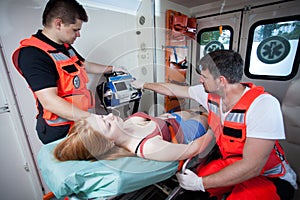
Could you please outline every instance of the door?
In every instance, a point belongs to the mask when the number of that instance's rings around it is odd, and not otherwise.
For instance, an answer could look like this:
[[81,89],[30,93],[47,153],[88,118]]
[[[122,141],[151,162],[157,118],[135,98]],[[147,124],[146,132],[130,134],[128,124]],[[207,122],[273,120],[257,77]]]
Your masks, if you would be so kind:
[[1,199],[20,199],[25,200],[42,199],[42,189],[35,165],[33,161],[31,152],[25,134],[15,101],[12,94],[12,90],[5,63],[1,41],[0,39],[0,71],[1,69],[0,78],[0,153],[1,165],[0,176],[1,184],[0,191]]

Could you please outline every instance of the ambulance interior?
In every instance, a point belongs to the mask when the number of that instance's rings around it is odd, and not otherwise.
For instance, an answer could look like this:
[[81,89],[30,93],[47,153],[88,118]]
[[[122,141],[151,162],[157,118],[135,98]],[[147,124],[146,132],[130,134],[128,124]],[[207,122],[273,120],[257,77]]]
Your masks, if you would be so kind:
[[[245,61],[245,70],[243,81],[252,82],[263,87],[281,101],[286,133],[286,141],[280,141],[286,153],[286,157],[297,174],[298,186],[300,181],[300,159],[298,155],[300,148],[300,76],[299,72],[300,52],[299,42],[300,36],[300,0],[268,0],[264,1],[252,0],[234,1],[222,0],[109,0],[78,0],[85,8],[90,20],[82,25],[81,36],[74,44],[78,52],[89,61],[110,65],[126,67],[132,77],[150,82],[169,82],[185,85],[193,85],[198,83],[199,77],[195,70],[200,58],[208,52],[218,49],[232,49],[238,51]],[[35,120],[36,112],[35,101],[24,79],[19,76],[12,63],[11,57],[12,53],[19,45],[20,40],[34,34],[37,30],[42,28],[41,15],[48,0],[1,0],[0,5],[1,15],[0,44],[1,49],[0,58],[0,112],[1,134],[1,159],[2,167],[0,175],[1,182],[0,193],[3,199],[42,199],[51,191],[47,185],[40,169],[39,156],[40,151],[43,146],[37,136],[35,129]],[[139,100],[138,110],[156,116],[165,112],[188,109],[199,108],[198,103],[185,99],[181,99],[174,97],[167,97],[145,90]],[[156,172],[155,176],[150,172],[145,173],[152,182],[141,180],[131,187],[123,189],[130,194],[123,199],[156,199],[159,197],[149,196],[154,190],[151,186],[161,179],[169,179],[178,164],[170,163],[154,163]],[[121,117],[126,117],[131,114],[134,104],[117,105],[111,112],[119,113]],[[89,88],[97,95],[97,86],[106,78],[103,76],[89,75]],[[92,112],[103,114],[105,110],[97,98],[97,106]],[[269,57],[272,52],[265,49],[272,45],[277,45],[278,52]],[[170,191],[163,191],[162,199],[170,199]],[[300,199],[299,188],[295,193],[294,200]],[[127,161],[115,163],[123,168]],[[109,199],[108,197],[98,196],[98,199]],[[63,199],[63,197],[51,197],[51,199]],[[137,170],[128,165],[128,170]],[[51,174],[45,178],[51,180]],[[141,183],[145,188],[138,188]]]

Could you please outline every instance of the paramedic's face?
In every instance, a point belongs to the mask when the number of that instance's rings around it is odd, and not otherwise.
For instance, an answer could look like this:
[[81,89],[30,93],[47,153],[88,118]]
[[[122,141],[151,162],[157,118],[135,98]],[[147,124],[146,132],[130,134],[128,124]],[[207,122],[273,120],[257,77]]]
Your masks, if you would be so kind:
[[210,73],[208,69],[204,69],[206,70],[201,70],[200,79],[201,80],[199,80],[202,85],[203,83],[204,88],[207,93],[218,93],[219,89],[219,78],[215,79],[214,78],[211,73]]
[[110,139],[114,139],[114,133],[117,132],[122,131],[123,125],[123,119],[110,113],[109,115],[96,115],[97,126],[96,129],[97,130],[106,137]]
[[76,19],[76,23],[74,24],[61,24],[61,32],[60,39],[62,43],[73,44],[78,36],[79,38],[80,36],[80,32],[83,22],[84,21],[80,20]]

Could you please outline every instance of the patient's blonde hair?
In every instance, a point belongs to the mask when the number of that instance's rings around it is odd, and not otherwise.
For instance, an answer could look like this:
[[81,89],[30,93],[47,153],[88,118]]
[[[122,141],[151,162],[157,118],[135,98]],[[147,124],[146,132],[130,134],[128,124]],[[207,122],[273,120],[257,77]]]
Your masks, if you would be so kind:
[[134,154],[125,149],[121,147],[116,146],[113,141],[110,140],[104,136],[99,132],[95,130],[84,120],[81,120],[76,122],[69,132],[68,137],[58,144],[55,148],[53,153],[56,159],[60,161],[75,160],[102,160],[104,159],[109,160],[116,159],[121,157],[134,156]]

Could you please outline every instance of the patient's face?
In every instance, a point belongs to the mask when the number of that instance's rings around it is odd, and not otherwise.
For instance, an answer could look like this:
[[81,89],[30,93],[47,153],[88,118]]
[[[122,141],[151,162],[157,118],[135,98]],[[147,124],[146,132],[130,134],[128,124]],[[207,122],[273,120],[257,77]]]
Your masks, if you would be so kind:
[[118,132],[119,134],[122,129],[123,129],[123,119],[117,116],[112,115],[114,114],[104,115],[98,115],[92,114],[87,120],[92,127],[93,129],[98,131],[102,134],[109,139],[114,140]]

